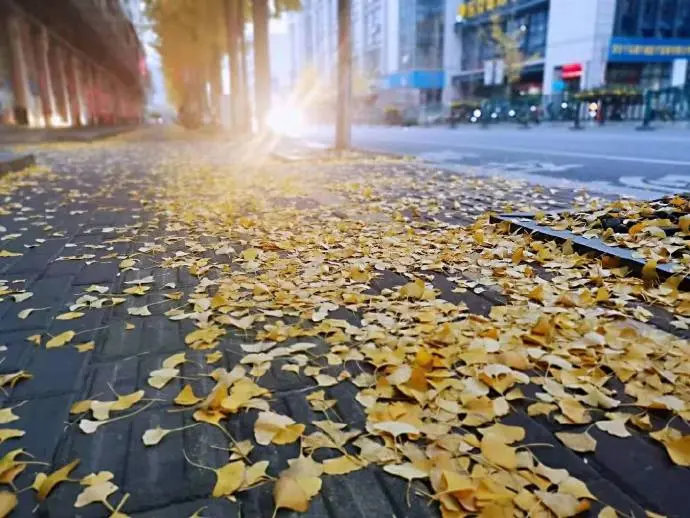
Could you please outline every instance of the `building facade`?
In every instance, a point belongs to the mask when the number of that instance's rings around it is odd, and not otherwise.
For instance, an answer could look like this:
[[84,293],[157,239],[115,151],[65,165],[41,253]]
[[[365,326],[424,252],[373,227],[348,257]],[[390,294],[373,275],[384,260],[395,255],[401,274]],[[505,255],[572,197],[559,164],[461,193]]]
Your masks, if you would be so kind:
[[[356,96],[376,93],[385,103],[411,105],[440,103],[445,79],[443,67],[446,31],[445,0],[352,0],[353,90]],[[334,93],[337,58],[337,0],[302,0],[302,11],[288,14],[288,20],[293,68],[291,75],[294,83],[305,82],[311,85],[319,83],[322,89]]]
[[[690,55],[690,0],[457,0],[446,5],[446,46],[444,52],[444,67],[447,73],[443,100],[448,102],[454,99],[512,94],[533,94],[556,95],[608,85],[625,85],[656,89],[672,86],[683,87],[689,83],[688,62]],[[513,41],[518,52],[507,52],[494,35],[494,26]],[[506,86],[508,69],[519,69],[517,76]],[[520,66],[514,65],[517,55]]]
[[132,23],[117,0],[0,0],[0,124],[46,127],[72,126],[140,120],[145,99],[146,66],[143,50]]

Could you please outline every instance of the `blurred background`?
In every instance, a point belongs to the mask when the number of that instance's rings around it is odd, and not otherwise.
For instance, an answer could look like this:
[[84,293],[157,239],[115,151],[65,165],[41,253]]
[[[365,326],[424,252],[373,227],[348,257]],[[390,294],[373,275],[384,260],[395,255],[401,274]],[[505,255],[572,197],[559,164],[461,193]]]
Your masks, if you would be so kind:
[[[578,118],[600,120],[680,120],[689,116],[690,0],[293,0],[0,0],[0,111],[1,126],[54,127],[121,124],[146,120],[154,123],[178,120],[190,126],[210,125],[238,130],[255,130],[266,124],[283,131],[305,124],[332,123],[336,116],[338,48],[348,42],[348,114],[353,123],[401,125],[460,123],[517,119],[568,121]],[[347,32],[339,38],[339,9],[347,9]]]

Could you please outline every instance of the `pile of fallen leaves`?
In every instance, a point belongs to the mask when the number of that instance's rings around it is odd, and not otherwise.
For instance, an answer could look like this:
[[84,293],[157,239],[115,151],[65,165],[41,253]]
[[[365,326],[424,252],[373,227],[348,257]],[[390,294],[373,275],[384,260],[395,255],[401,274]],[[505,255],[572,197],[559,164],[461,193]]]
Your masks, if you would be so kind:
[[652,201],[624,200],[614,201],[587,212],[568,212],[556,214],[539,214],[538,221],[557,230],[567,230],[586,238],[597,238],[612,246],[618,246],[631,250],[635,256],[648,262],[655,267],[659,264],[668,263],[674,265],[678,274],[687,275],[690,271],[690,254],[687,241],[690,236],[690,200],[683,196],[679,195]]
[[[653,300],[680,319],[690,312],[690,298],[672,282],[653,286],[631,277],[623,267],[580,255],[558,244],[541,242],[481,218],[465,226],[436,218],[441,209],[423,176],[410,178],[403,163],[380,173],[334,179],[302,167],[199,167],[181,160],[159,168],[128,192],[147,211],[149,239],[129,255],[63,256],[60,260],[113,260],[129,279],[115,294],[106,286],[91,285],[58,319],[79,321],[86,313],[155,295],[157,300],[128,305],[129,327],[150,316],[152,304],[162,304],[166,318],[195,324],[176,352],[148,374],[148,386],[132,393],[75,402],[70,410],[82,434],[98,434],[101,427],[145,411],[171,380],[184,379],[184,387],[170,402],[173,412],[189,412],[196,423],[175,429],[151,428],[141,436],[142,443],[153,449],[170,435],[195,426],[217,427],[230,441],[227,463],[214,468],[181,452],[192,466],[215,473],[212,497],[233,499],[259,484],[272,484],[275,508],[305,512],[326,478],[376,466],[416,484],[414,490],[439,504],[443,517],[574,516],[597,504],[601,518],[615,517],[619,511],[600,505],[584,483],[563,469],[541,463],[538,450],[549,445],[528,443],[526,428],[505,422],[513,415],[545,416],[575,430],[556,434],[563,445],[580,454],[596,451],[597,441],[588,431],[593,427],[621,440],[645,434],[666,450],[670,463],[690,468],[690,435],[676,424],[690,420],[690,343],[646,324],[653,314],[644,305]],[[275,410],[271,391],[261,381],[271,368],[311,380],[304,398],[321,419],[307,424]],[[116,505],[108,500],[118,489],[110,472],[81,476],[83,489],[74,506],[104,505],[112,517],[123,518],[127,494]],[[362,428],[336,410],[335,386],[347,384],[366,417]],[[300,444],[300,454],[281,467],[254,456],[255,446],[295,444]],[[38,475],[33,485],[39,503],[77,468],[77,460],[55,471]],[[26,337],[38,347],[73,347],[86,352],[99,344],[78,342],[76,329],[56,335]],[[0,459],[0,481],[8,485],[32,460],[20,448]],[[197,281],[187,290],[168,282],[159,292],[151,289],[159,273],[180,269]],[[228,432],[228,424],[244,412],[255,416],[252,439],[238,441]],[[189,351],[204,351],[205,364],[195,364],[194,376],[181,375]],[[31,373],[17,372],[2,376],[2,387],[27,382]],[[0,517],[17,503],[13,491],[0,494]],[[481,296],[495,302],[483,315],[473,310],[470,301]],[[143,225],[114,230],[115,239],[135,239]],[[467,185],[480,185],[488,194],[499,180],[466,179]],[[0,430],[3,440],[20,440],[22,429]],[[462,200],[462,177],[446,195]],[[397,182],[408,190],[407,195],[391,197],[390,188]],[[2,424],[17,420],[10,407],[2,410]],[[227,349],[227,338],[242,338],[242,345]],[[319,463],[312,454],[325,449],[330,456]],[[224,364],[224,350],[233,350],[231,365]],[[7,285],[3,293],[23,296]],[[155,273],[140,276],[139,268]]]

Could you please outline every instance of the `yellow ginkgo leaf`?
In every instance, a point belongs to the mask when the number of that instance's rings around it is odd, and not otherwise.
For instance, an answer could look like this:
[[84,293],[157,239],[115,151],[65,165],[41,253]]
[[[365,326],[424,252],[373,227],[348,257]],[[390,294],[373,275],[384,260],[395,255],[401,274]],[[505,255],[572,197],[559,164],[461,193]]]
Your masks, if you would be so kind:
[[599,428],[599,429],[617,437],[624,438],[631,437],[632,434],[626,429],[625,424],[626,421],[623,419],[615,419],[617,420],[599,421],[594,424]]
[[79,463],[79,459],[77,459],[55,471],[46,477],[44,481],[41,484],[37,494],[38,501],[43,501],[56,485],[68,479],[71,472]]
[[95,285],[90,285],[85,291],[89,293],[96,293],[103,294],[108,292],[109,288],[105,286]]
[[305,429],[304,425],[295,423],[290,417],[268,411],[260,413],[254,425],[254,433],[257,443],[261,445],[267,445],[272,442],[276,444],[287,444],[293,442],[299,438]]
[[4,250],[0,250],[0,257],[15,257],[23,255],[20,253],[13,252],[3,249]]
[[6,424],[20,419],[13,411],[13,408],[9,407],[10,408],[6,408],[0,409],[0,424]]
[[52,348],[64,346],[67,343],[73,339],[76,334],[73,330],[69,330],[55,336],[46,342],[46,348]]
[[0,492],[0,518],[4,518],[10,515],[10,514],[17,505],[18,499],[15,493],[8,491],[4,490]]
[[194,412],[193,419],[199,422],[203,422],[215,425],[218,425],[222,419],[223,419],[227,416],[223,412],[216,410],[205,410],[201,409]]
[[227,464],[220,468],[214,470],[217,476],[217,480],[212,492],[212,497],[226,497],[232,495],[242,484],[245,474],[245,464],[241,461],[236,461]]
[[111,410],[119,411],[128,409],[141,400],[145,394],[144,390],[140,390],[126,395],[120,395],[113,405]]
[[543,491],[535,491],[535,496],[559,518],[568,518],[573,517],[584,511],[588,508],[587,504],[582,505],[577,498],[569,494],[561,493],[551,493]]
[[178,366],[186,361],[186,357],[184,352],[174,354],[166,358],[162,363],[162,367],[166,369],[170,369],[174,368]]
[[615,509],[609,506],[607,506],[603,508],[602,509],[597,516],[597,518],[618,518],[618,514],[615,510]]
[[543,303],[545,295],[544,284],[539,284],[528,293],[528,298],[533,301]]
[[136,260],[131,258],[129,258],[122,260],[119,264],[119,268],[125,270],[123,269],[128,269],[132,268],[136,264]]
[[79,484],[88,486],[95,485],[114,479],[114,474],[109,471],[101,471],[97,473],[92,473],[83,477]]
[[81,419],[78,426],[83,433],[90,434],[95,433],[100,426],[107,423],[109,421],[95,421],[87,419]]
[[245,490],[266,479],[267,477],[266,470],[269,465],[269,461],[259,461],[246,468],[243,483],[239,490]]
[[84,413],[89,411],[91,407],[92,400],[81,400],[74,403],[70,408],[70,413],[75,414]]
[[407,434],[408,435],[416,435],[420,433],[416,427],[408,423],[393,421],[385,421],[374,424],[373,429],[379,431],[384,432],[389,434],[396,438],[401,435]]
[[497,435],[507,444],[511,444],[515,442],[522,441],[525,437],[525,431],[522,427],[505,425],[500,423],[495,424],[479,431],[484,435],[492,433]]
[[146,286],[140,285],[139,286],[135,286],[124,289],[123,292],[130,295],[141,296],[145,295],[150,289],[150,286]]
[[661,442],[665,447],[669,456],[674,463],[680,466],[690,467],[690,434],[684,436],[679,430],[667,427],[649,434],[654,439]]
[[300,512],[307,512],[309,505],[309,501],[321,490],[322,482],[319,477],[323,470],[309,458],[301,457],[290,461],[290,467],[280,473],[279,477],[274,487],[273,492],[276,509],[284,508]]
[[109,481],[101,481],[97,483],[90,484],[78,495],[74,505],[75,508],[80,508],[95,502],[107,502],[108,497],[118,490],[118,487],[113,483]]
[[29,317],[34,311],[37,311],[41,308],[26,308],[26,309],[19,311],[17,315],[18,318],[23,320]]
[[163,438],[169,434],[172,430],[157,427],[152,429],[146,430],[142,437],[143,444],[149,446],[155,445],[159,443]]
[[429,473],[411,463],[405,463],[401,464],[389,464],[384,466],[384,471],[410,481],[416,479],[423,479],[428,477]]
[[206,363],[209,364],[214,364],[221,360],[223,357],[223,353],[220,351],[214,351],[214,352],[206,354],[205,359],[206,357]]
[[588,432],[580,433],[558,432],[555,434],[562,443],[572,450],[582,453],[595,451],[597,443],[595,439]]
[[191,406],[196,404],[200,402],[204,398],[197,397],[194,393],[190,384],[186,384],[180,392],[174,399],[174,403],[184,406]]
[[21,437],[25,435],[25,431],[17,429],[0,429],[0,444],[9,439]]
[[148,306],[143,306],[139,307],[133,307],[127,308],[127,312],[129,315],[136,316],[151,316],[152,314],[148,308]]
[[35,344],[36,345],[41,345],[41,336],[40,334],[36,334],[28,337],[25,339],[28,341]]
[[89,351],[94,350],[95,346],[95,341],[89,341],[82,343],[78,344],[74,344],[74,347],[81,353]]
[[69,312],[58,315],[54,318],[57,320],[71,320],[76,319],[81,317],[85,314],[82,312],[72,311],[74,312]]
[[170,381],[174,378],[179,375],[180,372],[179,369],[173,368],[164,368],[152,371],[151,372],[148,379],[149,385],[157,389],[161,389]]
[[658,262],[657,260],[648,260],[642,268],[641,273],[643,280],[648,284],[652,284],[658,281],[659,277],[656,269]]
[[363,464],[354,458],[348,455],[344,455],[334,459],[328,459],[323,462],[323,472],[331,475],[343,475],[360,469],[364,467]]
[[255,248],[250,248],[243,250],[240,254],[242,258],[243,259],[247,261],[251,261],[255,260],[258,256],[259,252],[259,250]]
[[480,444],[482,455],[491,463],[509,470],[514,470],[517,466],[517,456],[514,448],[507,445],[503,437],[492,433],[488,433],[483,436]]
[[115,402],[113,401],[109,401],[105,402],[96,400],[91,402],[90,408],[93,416],[96,420],[101,421],[107,420],[110,416],[109,413],[113,406]]
[[678,223],[679,226],[682,231],[682,232],[687,233],[685,234],[690,233],[690,214],[686,214],[686,215],[680,217]]

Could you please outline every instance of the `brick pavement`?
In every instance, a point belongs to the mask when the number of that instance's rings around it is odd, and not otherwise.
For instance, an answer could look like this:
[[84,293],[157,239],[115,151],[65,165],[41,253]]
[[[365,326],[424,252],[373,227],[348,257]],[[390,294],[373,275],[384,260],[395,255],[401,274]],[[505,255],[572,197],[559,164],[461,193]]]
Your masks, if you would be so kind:
[[[172,412],[172,400],[184,386],[185,379],[174,379],[161,390],[152,390],[146,379],[170,354],[185,351],[190,362],[180,365],[182,377],[196,378],[195,393],[207,394],[215,384],[210,378],[197,378],[207,351],[186,348],[183,338],[196,328],[190,320],[173,321],[163,314],[177,304],[163,297],[173,289],[192,294],[199,281],[185,268],[160,268],[160,257],[188,250],[183,238],[167,242],[165,254],[140,254],[135,270],[121,271],[121,260],[181,232],[171,232],[166,221],[132,193],[157,180],[148,173],[184,156],[213,164],[241,155],[242,151],[217,142],[134,142],[125,140],[93,148],[76,145],[47,146],[38,150],[40,160],[52,170],[33,170],[1,181],[0,190],[5,195],[0,223],[5,229],[0,247],[23,255],[0,258],[0,275],[7,287],[0,306],[0,343],[6,346],[0,374],[25,371],[33,376],[2,393],[2,408],[13,408],[19,420],[5,426],[26,430],[23,438],[6,440],[0,447],[0,456],[18,447],[51,466],[30,465],[13,481],[18,490],[30,485],[38,471],[48,472],[80,458],[74,477],[110,470],[119,489],[109,500],[114,507],[124,495],[130,495],[120,512],[139,518],[185,518],[204,508],[197,516],[271,516],[273,512],[272,483],[238,494],[236,500],[210,498],[214,473],[191,466],[181,452],[209,467],[227,463],[227,436],[212,426],[196,426],[171,435],[154,448],[144,447],[141,438],[145,430],[155,427],[173,428],[194,424],[190,413]],[[626,443],[595,428],[590,431],[599,444],[594,454],[578,454],[563,447],[553,434],[559,430],[582,431],[587,427],[562,426],[548,417],[527,417],[526,404],[515,402],[515,410],[503,422],[525,428],[525,442],[548,445],[533,450],[540,460],[552,468],[563,468],[586,483],[591,492],[603,502],[638,518],[648,510],[674,517],[689,516],[690,469],[671,465],[662,446],[637,432]],[[403,162],[320,162],[320,173],[350,182],[372,175],[385,183],[381,191],[408,205],[407,215],[465,224],[488,208],[549,208],[589,202],[581,194],[533,190],[521,184],[494,184],[493,198],[487,199],[486,182],[462,180],[464,196],[461,200],[436,192],[406,194],[421,177],[437,177],[436,184],[458,181],[445,173]],[[345,476],[325,477],[305,517],[439,516],[438,506],[408,487],[406,482],[373,465]],[[278,360],[260,380],[260,385],[272,391],[271,409],[304,424],[322,418],[308,404],[304,395],[317,386],[312,378],[285,372]],[[139,414],[104,425],[94,434],[82,434],[69,410],[72,404],[83,399],[111,399],[114,394],[128,394],[141,389],[151,401]],[[120,295],[129,281],[154,276],[152,287],[143,297],[124,296],[125,302],[89,310],[77,320],[55,320],[93,284],[109,288],[104,298]],[[506,303],[506,295],[493,287],[457,293],[445,274],[433,273],[433,284],[443,299],[459,306],[466,304],[471,314],[488,315],[492,307]],[[74,509],[74,501],[82,488],[76,483],[59,484],[36,510],[38,517],[95,517],[111,515],[101,504]],[[366,429],[366,414],[354,398],[358,390],[350,382],[342,382],[326,390],[335,401],[337,414],[353,428]],[[269,474],[276,476],[301,451],[297,443],[256,447],[252,458],[270,460]],[[251,335],[230,328],[218,345],[223,357],[214,367],[234,368],[244,355],[238,344],[251,342]],[[225,425],[236,440],[252,439],[255,409],[231,416]],[[336,195],[324,191],[309,198],[289,197],[282,201],[338,214]],[[95,349],[81,353],[71,346],[46,349],[45,340],[70,329],[79,333],[72,343],[94,341]],[[388,271],[371,284],[372,293],[382,293],[407,281],[404,276]],[[30,516],[37,503],[34,490],[19,493],[19,506],[11,516]],[[268,165],[308,175],[314,164]],[[130,316],[126,309],[150,304],[151,317]],[[340,317],[358,326],[363,316],[344,310]],[[327,353],[329,345],[317,336],[316,354]],[[32,292],[31,298],[15,303],[11,293]],[[26,338],[40,333],[43,345],[37,347]],[[23,320],[17,314],[28,308],[41,308]],[[666,325],[668,319],[661,318],[660,325],[680,336],[684,333]],[[334,455],[321,449],[314,456],[319,461]],[[295,516],[299,513],[280,510],[278,516]],[[378,218],[381,214],[364,214],[362,218]],[[594,502],[592,516],[602,507]],[[413,485],[428,492],[423,483]]]

